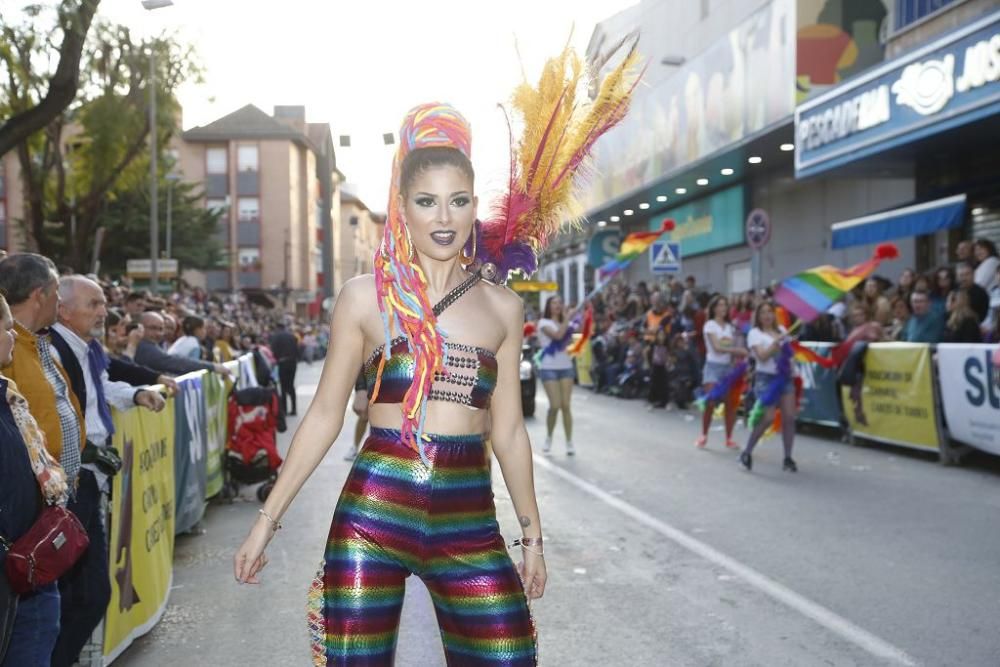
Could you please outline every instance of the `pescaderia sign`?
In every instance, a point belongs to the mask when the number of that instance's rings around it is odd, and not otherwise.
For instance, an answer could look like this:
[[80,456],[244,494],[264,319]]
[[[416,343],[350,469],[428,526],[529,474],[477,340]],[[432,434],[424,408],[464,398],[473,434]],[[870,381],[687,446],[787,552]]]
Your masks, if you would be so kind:
[[1000,112],[1000,14],[998,10],[938,40],[860,76],[800,106],[796,111],[796,177],[803,177]]

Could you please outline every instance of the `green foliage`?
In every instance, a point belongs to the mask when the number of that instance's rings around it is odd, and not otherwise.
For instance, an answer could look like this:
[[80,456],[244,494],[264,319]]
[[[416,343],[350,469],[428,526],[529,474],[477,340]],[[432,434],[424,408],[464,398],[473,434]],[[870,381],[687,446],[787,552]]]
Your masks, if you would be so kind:
[[[223,212],[206,210],[197,185],[178,181],[172,187],[172,232],[173,258],[178,259],[182,269],[199,268],[212,268],[217,264],[222,249],[216,238],[216,231]],[[108,229],[101,255],[102,261],[101,272],[115,274],[124,272],[127,259],[148,257],[149,245],[149,191],[143,187],[123,187],[113,200],[109,200],[105,209],[99,217],[98,223]],[[160,226],[160,248],[165,250],[167,197],[169,196],[168,181],[160,178],[158,203],[162,218]],[[148,168],[148,159],[138,160]]]
[[[136,41],[127,27],[97,21],[90,31],[80,70],[80,86],[74,103],[43,132],[36,133],[18,146],[17,152],[27,186],[25,197],[26,218],[20,221],[32,248],[76,269],[88,268],[97,227],[105,225],[112,243],[104,243],[104,253],[119,249],[119,233],[125,241],[138,227],[149,228],[149,101],[151,53],[156,75],[158,165],[161,176],[169,170],[171,159],[165,155],[170,139],[179,132],[180,107],[174,93],[183,82],[200,79],[201,73],[193,48],[168,35]],[[66,0],[23,9],[20,25],[0,20],[0,117],[38,104],[52,70],[61,35],[67,28]],[[211,217],[196,204],[191,186],[175,186],[175,240],[204,227]],[[211,262],[212,246],[200,242],[191,247],[191,266]],[[148,232],[142,244],[137,234],[129,246],[132,258],[149,256]],[[163,230],[166,183],[160,183],[160,217]],[[118,258],[102,253],[102,263],[110,268]],[[195,239],[212,237],[210,230]],[[175,243],[179,253],[185,246]]]

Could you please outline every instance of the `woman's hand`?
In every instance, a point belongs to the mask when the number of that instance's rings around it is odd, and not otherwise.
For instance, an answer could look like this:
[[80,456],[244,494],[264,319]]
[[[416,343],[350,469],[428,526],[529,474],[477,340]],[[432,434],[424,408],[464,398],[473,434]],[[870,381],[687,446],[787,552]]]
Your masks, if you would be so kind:
[[522,547],[523,560],[517,567],[526,595],[529,600],[541,598],[544,592],[547,576],[544,558],[532,550],[534,548]]
[[269,563],[264,550],[274,534],[270,524],[264,520],[258,520],[245,540],[234,556],[234,574],[238,583],[260,584],[257,574]]

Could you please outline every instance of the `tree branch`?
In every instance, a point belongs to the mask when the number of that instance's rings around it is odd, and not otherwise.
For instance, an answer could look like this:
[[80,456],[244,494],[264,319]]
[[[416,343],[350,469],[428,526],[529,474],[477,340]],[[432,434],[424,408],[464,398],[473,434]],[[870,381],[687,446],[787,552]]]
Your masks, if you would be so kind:
[[80,0],[79,7],[73,12],[60,8],[59,15],[64,33],[56,71],[50,80],[48,91],[43,99],[36,105],[13,115],[0,126],[0,156],[4,155],[32,134],[42,129],[71,104],[76,95],[79,83],[79,74],[82,51],[92,21],[101,0]]

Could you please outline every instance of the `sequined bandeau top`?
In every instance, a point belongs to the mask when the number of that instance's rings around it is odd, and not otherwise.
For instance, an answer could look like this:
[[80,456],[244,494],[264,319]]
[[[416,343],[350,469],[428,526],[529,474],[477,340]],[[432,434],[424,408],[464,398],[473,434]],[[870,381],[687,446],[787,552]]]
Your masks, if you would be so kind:
[[[487,349],[469,345],[444,342],[447,351],[444,371],[436,374],[428,397],[429,401],[448,401],[479,409],[487,409],[497,381],[497,361],[494,353]],[[401,403],[412,382],[415,365],[405,337],[401,336],[392,340],[391,355],[385,363],[376,403]],[[385,346],[379,345],[364,363],[363,369],[369,400],[372,395],[376,379],[379,362]]]

